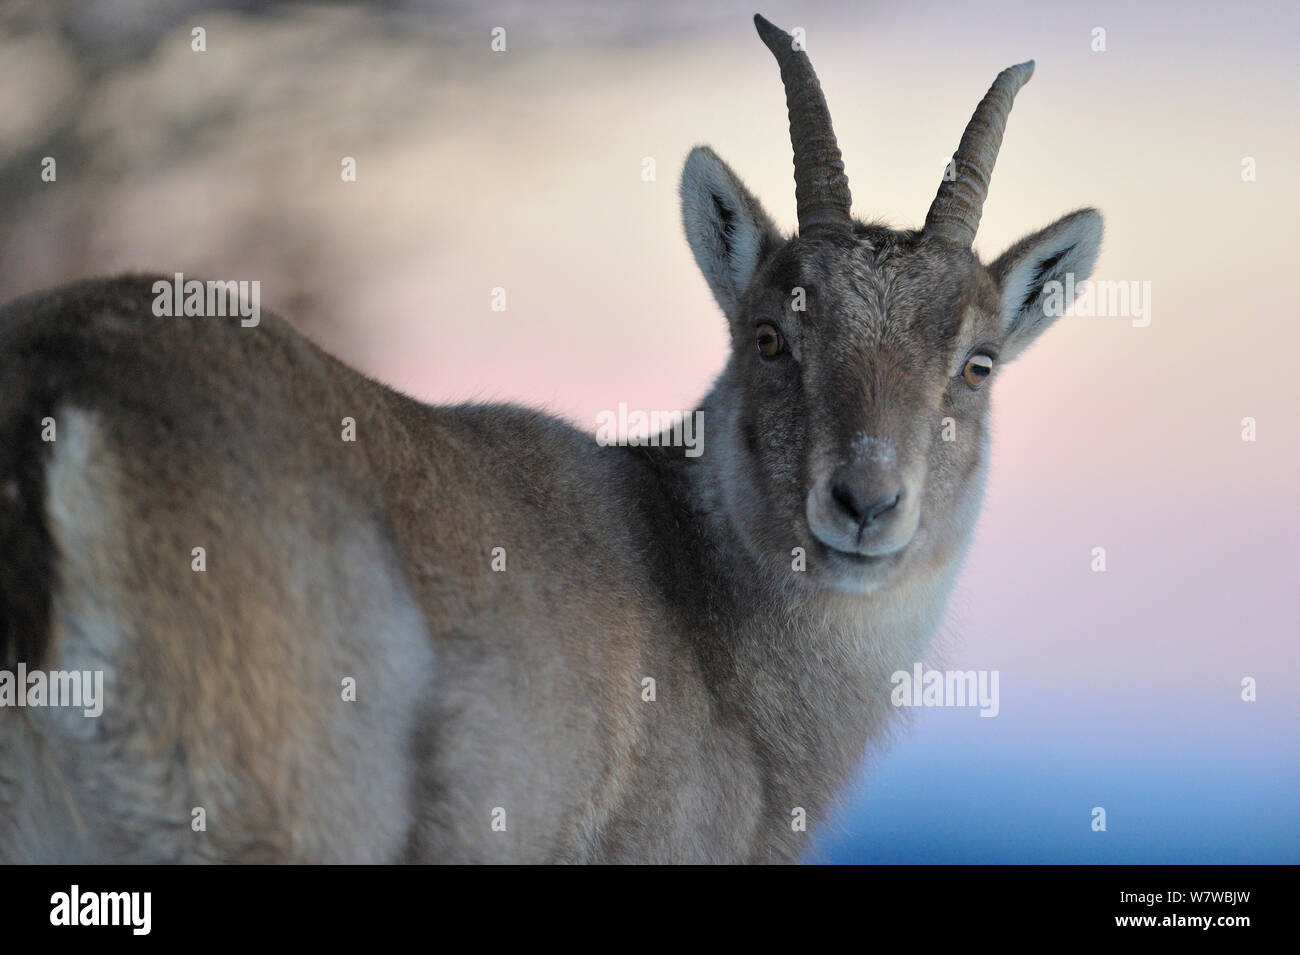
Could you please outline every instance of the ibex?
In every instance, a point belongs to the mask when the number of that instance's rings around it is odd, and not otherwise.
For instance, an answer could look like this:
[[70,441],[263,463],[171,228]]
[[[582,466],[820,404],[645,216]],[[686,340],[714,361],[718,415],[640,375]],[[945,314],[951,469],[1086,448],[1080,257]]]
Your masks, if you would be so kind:
[[785,238],[730,168],[705,146],[689,153],[679,188],[687,242],[729,324],[732,353],[701,407],[707,439],[698,457],[662,442],[609,447],[540,412],[502,405],[427,406],[352,371],[269,314],[254,328],[231,319],[156,316],[153,279],[131,276],[82,282],[14,301],[0,315],[0,649],[9,670],[103,671],[103,715],[34,705],[0,708],[0,861],[283,861],[794,862],[890,714],[890,674],[920,659],[972,535],[986,472],[990,391],[1002,365],[1019,355],[1055,317],[1046,284],[1091,273],[1102,225],[1094,209],[1072,212],[984,266],[971,249],[1010,106],[1034,63],[1004,69],[977,107],[920,230],[896,230],[852,218],[849,188],[824,96],[806,53],[761,16],[757,30],[781,66],[793,146],[798,234]]

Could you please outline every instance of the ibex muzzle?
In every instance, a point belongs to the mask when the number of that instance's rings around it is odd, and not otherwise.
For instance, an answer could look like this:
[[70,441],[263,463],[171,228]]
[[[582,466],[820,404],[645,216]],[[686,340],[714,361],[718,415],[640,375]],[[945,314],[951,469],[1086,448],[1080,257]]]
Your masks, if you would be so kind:
[[[863,348],[828,379],[837,412],[824,427],[815,429],[808,468],[811,478],[806,510],[809,531],[827,550],[827,563],[837,568],[839,587],[849,590],[876,590],[888,582],[919,527],[924,496],[931,435],[926,419],[918,417],[911,411],[932,401],[923,388],[926,371],[885,348]],[[863,322],[865,336],[883,323],[878,319]],[[865,303],[857,307],[863,315],[869,313]]]
[[265,311],[254,328],[234,318],[161,315],[153,310],[153,278],[92,280],[11,302],[0,313],[0,664],[103,674],[104,705],[95,722],[51,707],[0,708],[0,861],[306,861],[759,862],[796,860],[891,714],[891,673],[913,669],[937,624],[974,526],[986,467],[990,391],[1001,369],[1051,323],[1044,287],[1068,275],[1079,288],[1099,251],[1100,216],[1083,209],[1022,240],[986,267],[971,248],[1007,113],[1032,64],[1004,70],[974,115],[921,230],[896,230],[852,218],[850,191],[825,100],[805,52],[760,16],[757,29],[781,65],[794,155],[798,235],[780,235],[756,198],[709,148],[691,151],[680,184],[686,239],[730,327],[731,357],[698,411],[711,429],[703,454],[685,454],[669,440],[607,446],[544,413],[502,405],[425,406],[344,366]]

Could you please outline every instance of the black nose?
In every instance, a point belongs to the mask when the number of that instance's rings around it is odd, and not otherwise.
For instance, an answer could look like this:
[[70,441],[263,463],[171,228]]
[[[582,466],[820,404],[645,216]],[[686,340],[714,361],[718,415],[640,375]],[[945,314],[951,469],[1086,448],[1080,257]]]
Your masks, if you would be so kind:
[[830,491],[832,498],[842,510],[860,526],[865,526],[877,520],[897,506],[901,498],[901,492],[893,482],[887,485],[888,489],[882,493],[879,483],[844,474],[832,483]]

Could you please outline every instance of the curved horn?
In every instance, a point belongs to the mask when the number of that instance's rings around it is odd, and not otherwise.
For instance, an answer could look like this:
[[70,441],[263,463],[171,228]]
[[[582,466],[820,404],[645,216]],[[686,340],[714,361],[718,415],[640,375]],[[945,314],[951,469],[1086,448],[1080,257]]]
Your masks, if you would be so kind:
[[793,150],[798,222],[800,235],[852,231],[851,197],[842,159],[832,127],[829,111],[818,80],[806,52],[794,49],[792,37],[759,15],[755,15],[754,21],[760,37],[777,59],[786,94]]
[[978,227],[992,172],[1000,148],[1007,119],[1016,93],[1032,76],[1035,63],[1031,60],[1003,70],[995,80],[968,123],[953,159],[955,178],[943,180],[927,214],[924,230],[958,246],[968,247],[972,244]]

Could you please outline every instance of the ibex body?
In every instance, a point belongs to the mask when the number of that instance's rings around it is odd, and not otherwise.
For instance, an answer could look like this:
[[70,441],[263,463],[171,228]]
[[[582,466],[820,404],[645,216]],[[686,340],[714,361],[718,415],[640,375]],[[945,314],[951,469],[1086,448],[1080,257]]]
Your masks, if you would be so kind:
[[[986,463],[989,379],[1046,325],[1043,286],[1069,272],[1084,279],[1097,255],[1101,219],[1090,209],[1070,215],[983,267],[969,248],[1010,102],[1030,67],[1005,70],[974,117],[922,231],[899,232],[855,221],[825,103],[806,56],[761,17],[758,29],[780,63],[791,113],[800,231],[784,239],[731,171],[706,148],[691,152],[681,186],[688,242],[731,326],[732,357],[702,407],[709,442],[698,459],[671,447],[608,447],[541,413],[505,406],[427,407],[347,369],[269,314],[252,330],[232,320],[155,317],[152,278],[84,282],[10,303],[0,314],[0,647],[8,665],[104,671],[107,700],[98,719],[54,708],[0,709],[0,860],[790,861],[804,849],[803,817],[815,828],[889,713],[890,674],[917,660],[938,619],[975,522]],[[340,437],[346,417],[355,419],[356,442]],[[44,420],[56,422],[57,440],[42,441]]]

